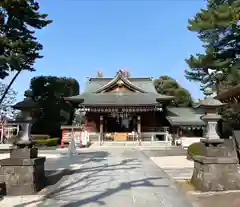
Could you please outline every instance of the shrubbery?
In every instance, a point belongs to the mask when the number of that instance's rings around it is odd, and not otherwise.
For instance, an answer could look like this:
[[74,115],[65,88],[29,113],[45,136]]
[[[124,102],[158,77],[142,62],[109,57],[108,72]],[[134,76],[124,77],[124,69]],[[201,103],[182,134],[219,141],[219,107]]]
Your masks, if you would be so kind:
[[192,157],[195,155],[204,155],[205,153],[206,148],[205,147],[204,143],[200,142],[197,142],[192,144],[188,147],[187,154],[187,159],[192,160]]
[[50,138],[46,139],[38,139],[34,140],[36,141],[36,146],[57,146],[59,143],[59,138]]

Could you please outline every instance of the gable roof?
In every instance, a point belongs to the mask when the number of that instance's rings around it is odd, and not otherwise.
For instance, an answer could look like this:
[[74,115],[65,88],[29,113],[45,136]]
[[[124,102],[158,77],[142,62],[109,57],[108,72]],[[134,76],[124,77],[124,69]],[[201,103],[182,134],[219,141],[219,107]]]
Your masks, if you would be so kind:
[[130,92],[130,93],[113,92],[111,93],[84,93],[80,95],[67,98],[66,99],[66,100],[70,100],[74,102],[78,100],[84,100],[82,104],[86,106],[154,106],[159,104],[159,99],[162,100],[171,100],[171,97],[162,95],[161,96],[157,94],[153,93],[134,93]]
[[99,88],[96,92],[97,93],[98,93],[102,92],[115,85],[118,84],[118,83],[120,80],[122,84],[124,84],[130,88],[137,91],[142,93],[146,93],[146,91],[145,91],[140,87],[133,84],[129,79],[125,77],[122,71],[120,70],[115,77],[116,78],[114,78],[106,84]]
[[205,123],[201,118],[201,117],[204,113],[200,110],[197,110],[193,108],[175,107],[167,107],[167,115],[166,117],[172,126],[204,126],[205,124]]
[[[133,86],[134,84],[135,88],[141,91],[147,92],[154,93],[158,94],[154,86],[154,83],[152,78],[124,78],[132,84]],[[101,88],[102,88],[114,80],[116,77],[114,78],[89,78],[85,85],[85,88],[84,93],[95,93]]]
[[[162,102],[171,100],[175,97],[171,96],[168,96],[157,93],[155,88],[154,83],[152,78],[125,78],[121,71],[113,78],[89,78],[85,86],[84,93],[79,95],[70,97],[66,97],[65,99],[76,103],[81,103],[86,106],[113,105],[123,106],[126,105],[130,106],[139,105],[143,105],[147,106],[156,105]],[[118,83],[118,81],[122,81],[128,87],[138,92],[135,93],[133,92],[121,92],[101,93]]]

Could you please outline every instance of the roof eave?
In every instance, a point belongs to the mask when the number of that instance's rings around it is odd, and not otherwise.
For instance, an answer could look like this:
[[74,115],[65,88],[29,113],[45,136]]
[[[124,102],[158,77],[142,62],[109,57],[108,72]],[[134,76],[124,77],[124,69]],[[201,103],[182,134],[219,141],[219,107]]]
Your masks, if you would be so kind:
[[97,103],[93,104],[86,104],[84,102],[80,103],[81,108],[82,106],[87,107],[134,107],[138,106],[143,107],[153,107],[158,106],[158,103],[148,104],[95,104]]
[[156,101],[159,102],[166,101],[170,101],[174,99],[174,97],[172,96],[168,96],[164,97],[160,97],[156,98]]
[[79,103],[80,104],[84,102],[84,98],[80,98],[79,96],[79,98],[75,97],[64,97],[64,100],[67,101],[74,103]]
[[194,124],[186,123],[169,123],[173,126],[183,126],[187,127],[196,126],[200,126],[198,127],[202,126],[205,126],[207,124],[201,123],[192,123]]

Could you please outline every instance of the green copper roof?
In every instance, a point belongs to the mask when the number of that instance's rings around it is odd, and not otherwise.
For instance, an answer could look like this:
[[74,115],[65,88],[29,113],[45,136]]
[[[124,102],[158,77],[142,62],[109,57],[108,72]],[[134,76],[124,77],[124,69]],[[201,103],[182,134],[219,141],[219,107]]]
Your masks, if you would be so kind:
[[[112,79],[113,78],[90,78],[87,82],[85,86],[84,94],[85,93],[95,93],[96,91],[104,86],[109,83]],[[129,81],[134,85],[142,89],[147,92],[156,93],[157,93],[154,86],[153,81],[151,78],[128,78]]]
[[[86,106],[112,105],[125,106],[133,106],[137,105],[146,106],[156,105],[162,101],[171,100],[175,97],[158,94],[154,86],[152,78],[126,78],[120,70],[114,78],[90,78],[86,84],[84,93],[80,95],[66,98],[64,99],[77,103],[82,103]],[[136,92],[106,92],[106,90],[118,84],[124,84],[132,89]]]
[[156,105],[158,104],[157,99],[159,98],[167,100],[169,100],[169,96],[157,95],[159,94],[153,93],[135,93],[129,92],[131,93],[110,92],[112,93],[101,93],[97,94],[93,93],[85,93],[81,95],[77,96],[70,97],[73,102],[74,102],[74,100],[84,99],[83,104],[83,105],[88,106],[104,106],[108,105],[125,106],[136,106],[134,105],[141,106],[149,106]]
[[167,107],[167,115],[166,117],[168,121],[169,121],[171,125],[180,126],[202,126],[206,124],[201,120],[201,116],[204,114],[200,111],[193,108],[169,107]]

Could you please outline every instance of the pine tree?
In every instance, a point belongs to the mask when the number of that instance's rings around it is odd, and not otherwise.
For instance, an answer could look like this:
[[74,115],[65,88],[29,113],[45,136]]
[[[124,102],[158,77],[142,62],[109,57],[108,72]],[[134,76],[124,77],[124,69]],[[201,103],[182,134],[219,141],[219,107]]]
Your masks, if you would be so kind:
[[[237,50],[240,48],[236,48],[236,43],[231,43],[236,41],[236,31],[237,23],[239,19],[239,5],[238,7],[239,0],[208,0],[208,4],[207,9],[202,9],[193,19],[189,20],[189,25],[188,29],[191,31],[197,32],[199,38],[202,42],[205,49],[205,53],[201,54],[191,55],[186,61],[189,67],[185,72],[186,78],[191,81],[200,82],[203,86],[203,88],[211,86],[219,92],[219,89],[223,88],[222,86],[227,84],[232,85],[236,82],[230,82],[231,78],[230,77],[232,73],[240,73],[236,70],[237,56]],[[209,74],[208,70],[220,71],[224,74],[221,80],[215,78],[214,74]]]
[[0,101],[0,103],[2,102],[9,89],[21,71],[26,70],[30,71],[34,71],[34,64],[37,59],[42,58],[40,52],[43,46],[38,42],[35,34],[35,30],[42,29],[52,22],[51,20],[47,20],[47,14],[41,14],[39,11],[39,3],[35,0],[1,0],[0,3],[0,78],[3,79],[8,76],[9,76],[10,72],[17,72],[7,88]]

